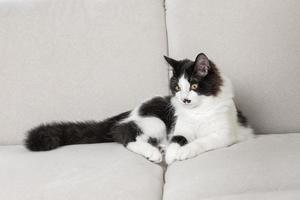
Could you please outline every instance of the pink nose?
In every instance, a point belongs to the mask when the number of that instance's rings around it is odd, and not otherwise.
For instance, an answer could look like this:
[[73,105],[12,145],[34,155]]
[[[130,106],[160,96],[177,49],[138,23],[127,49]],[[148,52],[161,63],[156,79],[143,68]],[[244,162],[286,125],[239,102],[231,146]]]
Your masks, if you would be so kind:
[[183,99],[183,103],[187,104],[191,103],[191,100],[187,99]]

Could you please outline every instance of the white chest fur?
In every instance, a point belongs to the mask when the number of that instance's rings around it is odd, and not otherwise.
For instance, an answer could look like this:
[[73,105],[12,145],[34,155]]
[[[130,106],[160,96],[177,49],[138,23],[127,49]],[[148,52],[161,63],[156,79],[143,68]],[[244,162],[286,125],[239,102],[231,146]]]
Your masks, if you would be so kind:
[[174,97],[171,102],[175,109],[175,113],[177,120],[172,135],[182,135],[186,137],[188,141],[192,141],[200,137],[204,137],[211,134],[216,134],[222,130],[228,130],[231,134],[235,134],[236,124],[236,109],[233,100],[232,101],[233,95],[230,86],[228,88],[228,84],[224,84],[219,95],[217,96],[205,96],[201,97],[201,102],[198,106],[193,108],[187,107],[181,103]]

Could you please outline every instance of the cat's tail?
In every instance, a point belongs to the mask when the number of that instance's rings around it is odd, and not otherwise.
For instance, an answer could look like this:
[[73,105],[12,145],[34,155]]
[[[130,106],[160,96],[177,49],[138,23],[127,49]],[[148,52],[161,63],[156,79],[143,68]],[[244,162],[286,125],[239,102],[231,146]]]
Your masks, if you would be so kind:
[[65,122],[57,123],[43,124],[28,131],[27,137],[25,140],[25,145],[29,150],[36,151],[45,151],[49,150],[54,149],[61,146],[75,144],[101,143],[114,142],[114,139],[111,133],[111,129],[119,122],[124,119],[129,115],[129,112],[126,112],[111,118],[105,120],[100,122],[93,121],[87,122]]

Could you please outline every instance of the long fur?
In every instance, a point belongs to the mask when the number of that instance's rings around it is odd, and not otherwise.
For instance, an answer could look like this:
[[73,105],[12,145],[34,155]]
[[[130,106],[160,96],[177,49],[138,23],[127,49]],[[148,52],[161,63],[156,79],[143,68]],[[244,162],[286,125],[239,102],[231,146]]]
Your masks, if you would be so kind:
[[[54,149],[61,146],[75,144],[101,143],[114,142],[114,138],[117,138],[112,131],[115,127],[119,121],[125,118],[129,115],[129,111],[103,121],[98,122],[94,121],[84,122],[58,122],[47,124],[43,124],[30,130],[26,139],[25,144],[27,148],[33,151],[44,151]],[[117,141],[121,143],[126,139],[115,139]]]
[[233,100],[233,90],[230,81],[220,73],[216,65],[201,53],[192,61],[187,59],[178,61],[171,58],[165,57],[166,61],[173,67],[173,75],[170,80],[170,89],[173,95],[164,97],[155,97],[142,103],[132,110],[107,119],[102,121],[78,122],[63,122],[44,124],[30,130],[25,141],[26,147],[33,151],[44,151],[54,149],[63,145],[115,142],[122,144],[128,149],[145,157],[154,162],[161,162],[163,159],[163,152],[166,152],[166,162],[169,164],[177,160],[185,160],[207,151],[228,146],[237,142],[245,140],[252,137],[253,131],[249,125],[245,116],[236,107]]

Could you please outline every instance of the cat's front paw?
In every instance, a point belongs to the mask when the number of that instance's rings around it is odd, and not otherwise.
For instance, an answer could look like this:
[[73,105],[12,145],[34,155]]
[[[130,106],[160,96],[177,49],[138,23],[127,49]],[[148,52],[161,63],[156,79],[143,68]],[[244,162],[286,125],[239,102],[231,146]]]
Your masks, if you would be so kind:
[[169,165],[173,163],[176,159],[177,152],[180,148],[180,145],[176,143],[172,143],[167,147],[166,151],[165,156],[166,163]]
[[181,147],[177,152],[176,159],[179,160],[185,160],[196,156],[200,153],[199,148],[198,148],[195,146],[191,144],[187,144],[187,145]]
[[162,154],[161,153],[157,148],[153,148],[152,150],[147,152],[146,157],[147,159],[153,162],[158,163],[162,162],[163,158]]

